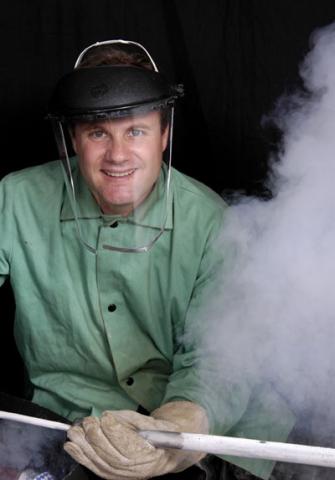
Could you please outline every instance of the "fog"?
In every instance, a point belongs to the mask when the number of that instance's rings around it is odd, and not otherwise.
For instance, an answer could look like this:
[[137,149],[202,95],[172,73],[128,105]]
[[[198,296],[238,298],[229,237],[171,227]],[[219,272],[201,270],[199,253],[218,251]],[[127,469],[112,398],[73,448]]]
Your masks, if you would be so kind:
[[0,476],[1,480],[10,480],[18,478],[18,473],[25,472],[26,478],[31,479],[35,478],[38,474],[48,473],[48,479],[56,480],[60,480],[75,467],[75,463],[66,453],[63,449],[63,445],[66,439],[66,432],[44,428],[7,420],[0,420]]
[[216,381],[238,383],[247,379],[250,383],[268,382],[283,396],[302,423],[312,431],[317,442],[327,443],[330,437],[335,448],[335,409],[333,405],[335,390],[335,353],[334,348],[335,326],[335,56],[335,23],[312,33],[310,51],[299,68],[303,86],[293,94],[279,98],[273,111],[267,114],[266,120],[274,123],[282,131],[282,140],[277,151],[270,159],[272,170],[267,184],[274,196],[269,200],[241,196],[227,211],[220,247],[225,255],[224,269],[213,301],[199,315],[197,326],[202,332],[202,348],[205,355],[199,365],[205,369],[210,355],[216,367],[211,371]]
[[[208,378],[208,361],[212,358],[211,373],[217,387],[218,382],[237,390],[244,385],[248,388],[260,383],[268,383],[279,392],[318,443],[335,445],[335,410],[333,406],[335,393],[335,280],[335,23],[312,34],[310,52],[301,64],[300,71],[303,88],[292,95],[280,98],[274,111],[267,115],[267,121],[274,122],[281,130],[283,135],[279,150],[270,160],[272,169],[268,184],[274,196],[269,200],[241,196],[227,211],[223,231],[219,239],[220,248],[224,253],[223,273],[216,287],[215,300],[206,305],[194,321],[196,333],[202,337],[200,349],[204,354],[200,364]],[[24,431],[22,426],[1,422],[0,429],[0,465],[23,470],[29,466],[40,472],[47,467],[43,447],[56,439],[45,438],[46,432]],[[192,337],[194,330],[188,333],[188,338]]]

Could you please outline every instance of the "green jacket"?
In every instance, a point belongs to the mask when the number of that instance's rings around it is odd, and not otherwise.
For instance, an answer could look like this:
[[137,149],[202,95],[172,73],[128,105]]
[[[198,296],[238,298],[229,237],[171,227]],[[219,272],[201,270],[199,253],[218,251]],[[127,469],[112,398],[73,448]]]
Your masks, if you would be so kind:
[[[72,420],[88,415],[98,415],[106,409],[137,409],[139,404],[150,411],[172,399],[185,399],[202,404],[210,416],[213,432],[262,438],[285,440],[293,422],[284,404],[280,404],[279,426],[270,421],[267,404],[254,398],[250,388],[242,385],[232,402],[231,394],[223,395],[221,388],[213,402],[213,389],[196,370],[198,350],[182,341],[184,333],[192,328],[192,316],[195,310],[208,299],[224,256],[214,248],[216,238],[222,226],[225,206],[220,197],[203,185],[172,169],[172,192],[165,232],[148,253],[123,253],[105,250],[101,245],[115,242],[116,236],[129,238],[133,226],[124,218],[103,216],[74,164],[74,177],[78,192],[81,229],[86,240],[97,248],[96,256],[84,249],[78,240],[72,212],[64,186],[63,174],[58,161],[10,174],[0,184],[0,286],[9,276],[14,291],[16,304],[15,338],[34,389],[33,401]],[[155,216],[155,204],[160,201],[159,182],[152,195],[156,200],[143,219],[143,227],[157,230],[162,220]],[[268,462],[231,459],[236,463],[265,478],[272,466]],[[217,422],[221,408],[229,412],[224,422]]]

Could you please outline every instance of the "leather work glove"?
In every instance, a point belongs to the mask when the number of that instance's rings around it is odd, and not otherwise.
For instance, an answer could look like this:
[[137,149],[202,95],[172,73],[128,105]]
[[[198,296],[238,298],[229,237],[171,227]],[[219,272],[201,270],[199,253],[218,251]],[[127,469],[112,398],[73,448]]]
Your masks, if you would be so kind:
[[138,434],[138,430],[156,430],[195,433],[208,433],[208,420],[204,409],[197,404],[187,401],[174,401],[166,404],[153,411],[151,416],[146,416],[133,411],[125,410],[104,412],[100,418],[92,417],[84,418],[81,425],[71,427],[68,433],[68,437],[71,441],[65,443],[64,449],[79,463],[85,466],[102,478],[110,480],[127,479],[146,479],[172,472],[182,471],[197,462],[204,457],[205,453],[185,451],[181,450],[156,448]]

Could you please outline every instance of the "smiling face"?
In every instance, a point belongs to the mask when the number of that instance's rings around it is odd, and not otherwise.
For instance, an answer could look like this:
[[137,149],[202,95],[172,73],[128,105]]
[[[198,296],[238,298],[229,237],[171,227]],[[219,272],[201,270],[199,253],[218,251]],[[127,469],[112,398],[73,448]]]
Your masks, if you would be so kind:
[[73,147],[79,158],[79,166],[82,174],[103,213],[127,216],[135,208],[142,203],[152,190],[159,175],[162,162],[162,155],[167,145],[168,137],[168,127],[162,132],[160,113],[156,111],[142,115],[91,123],[80,123],[75,126],[72,136]]

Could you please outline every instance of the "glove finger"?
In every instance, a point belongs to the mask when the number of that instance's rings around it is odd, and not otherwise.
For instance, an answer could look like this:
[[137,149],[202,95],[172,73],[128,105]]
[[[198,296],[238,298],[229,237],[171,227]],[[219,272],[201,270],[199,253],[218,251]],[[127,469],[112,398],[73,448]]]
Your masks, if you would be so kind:
[[123,420],[122,418],[120,422],[115,414],[110,412],[105,412],[100,419],[102,429],[107,438],[122,452],[128,451],[130,447],[135,454],[138,450],[144,453],[150,453],[156,449],[147,441],[138,435],[137,431],[137,427],[128,422]]
[[95,473],[99,476],[106,479],[112,480],[118,477],[112,477],[109,466],[94,456],[94,461],[92,460],[91,455],[85,447],[85,451],[77,444],[73,442],[66,442],[64,445],[64,450],[76,461],[80,464],[84,466]]
[[[110,412],[106,411],[103,415],[105,421],[109,424],[109,420],[111,416],[118,420],[121,423],[132,428],[146,430],[150,430],[177,431],[177,426],[173,423],[169,421],[156,419],[152,417],[144,416],[136,412],[130,411],[116,411]],[[147,473],[152,472],[156,475],[162,475],[174,470],[179,464],[181,459],[185,456],[185,452],[178,450],[171,449],[165,450],[156,448],[156,452],[161,452],[160,456],[152,460],[152,463],[147,465]],[[188,467],[197,460],[189,462]],[[185,469],[181,465],[181,470]]]
[[115,411],[111,412],[110,411],[106,411],[102,414],[102,418],[106,417],[107,419],[111,414],[113,418],[120,422],[120,423],[128,425],[135,429],[141,430],[148,429],[154,429],[155,420],[152,417],[140,414],[134,411],[124,410]]
[[88,417],[83,420],[82,427],[72,427],[68,432],[68,436],[72,442],[66,442],[64,446],[65,450],[79,463],[85,466],[104,478],[126,478],[135,476],[135,474],[129,474],[128,467],[122,459],[121,461],[116,460],[113,454],[109,456],[102,453],[102,457],[90,443],[88,438],[87,438],[83,427],[89,424],[96,424],[98,420],[93,417]]
[[127,468],[119,468],[114,465],[106,465],[104,468],[101,461],[96,461],[99,460],[95,457],[93,462],[83,451],[80,446],[72,442],[66,442],[64,445],[64,450],[80,464],[84,466],[93,472],[99,477],[110,480],[128,479],[141,480],[152,477],[152,472],[155,471],[152,465],[143,467],[139,466],[135,469],[126,467]]
[[156,461],[162,454],[162,450],[157,449],[139,435],[133,427],[124,423],[120,423],[114,416],[115,415],[109,412],[107,414],[103,414],[100,419],[100,423],[104,434],[108,439],[120,453],[120,455],[128,457],[131,463],[139,465]]
[[[120,422],[131,426],[136,429],[141,430],[155,430],[172,431],[176,431],[176,425],[171,422],[162,420],[158,420],[152,417],[140,414],[136,412],[132,411],[126,411],[122,410],[120,411],[113,411],[112,415]],[[101,416],[108,416],[111,412],[107,411]]]
[[86,439],[99,456],[109,463],[114,462],[112,463],[123,465],[129,462],[127,455],[123,455],[118,449],[114,447],[114,443],[109,440],[104,433],[101,427],[99,419],[92,417],[88,417],[83,420],[82,426]]
[[[115,437],[111,439],[106,436],[100,421],[96,418],[92,417],[88,417],[83,420],[82,427],[84,431],[86,439],[98,455],[106,462],[121,470],[126,469],[129,467],[141,465],[152,462],[157,460],[162,453],[157,453],[155,448],[149,445],[149,453],[142,449],[138,449],[134,442],[136,442],[138,435],[133,431],[125,426],[121,425],[119,422],[115,422],[112,428],[116,430],[114,433]],[[120,442],[125,446],[124,450],[120,451],[119,446]]]
[[[115,446],[115,442],[111,442],[109,438],[106,436],[101,427],[101,422],[96,418],[92,417],[88,417],[83,420],[82,427],[87,441],[98,455],[106,462],[112,464],[121,468],[125,468],[129,463],[131,463],[128,457],[127,452],[120,452]],[[123,436],[127,434],[127,432],[123,432]]]

